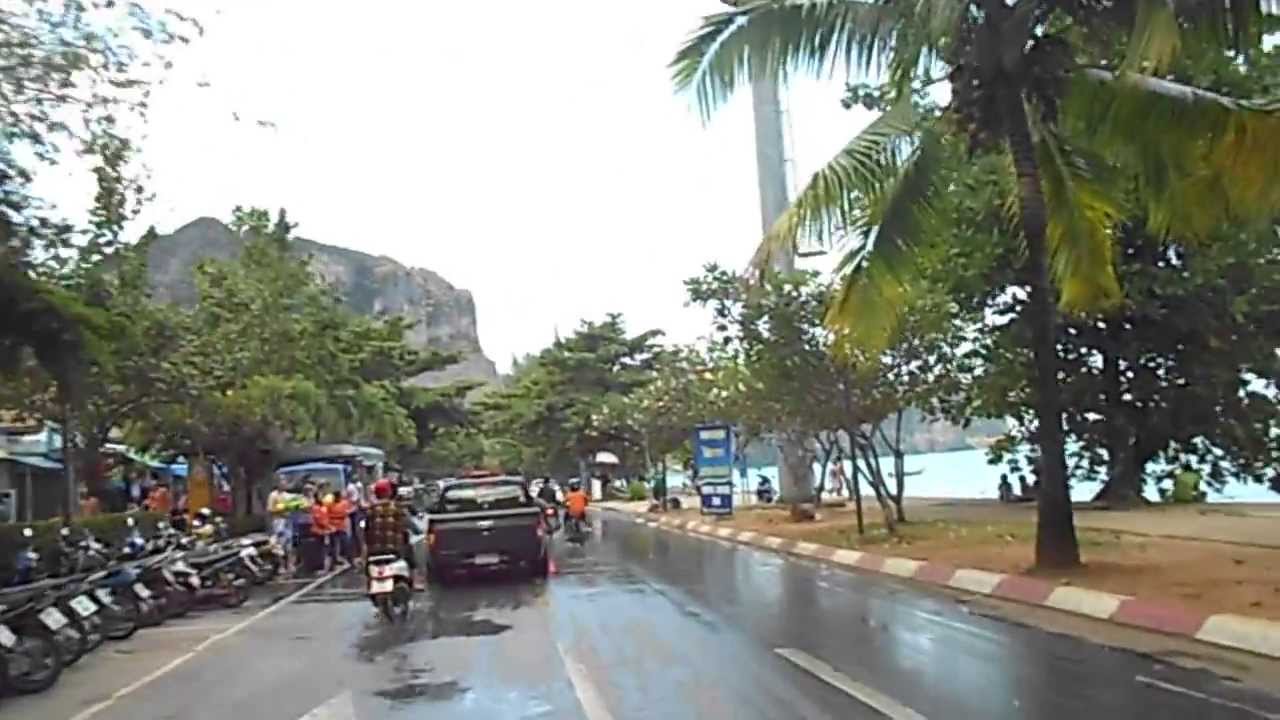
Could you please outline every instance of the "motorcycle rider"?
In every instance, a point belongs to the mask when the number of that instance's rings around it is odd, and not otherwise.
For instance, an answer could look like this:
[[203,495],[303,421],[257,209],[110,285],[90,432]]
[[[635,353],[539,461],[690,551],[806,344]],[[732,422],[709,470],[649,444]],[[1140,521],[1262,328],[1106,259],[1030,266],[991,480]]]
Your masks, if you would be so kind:
[[202,507],[195,515],[192,520],[192,526],[191,533],[197,541],[209,542],[215,539],[216,529],[213,512],[209,507]]
[[[555,489],[549,477],[543,480],[537,494],[537,499],[543,503],[548,508],[559,508],[559,502]],[[558,511],[552,518],[558,520]]]
[[405,511],[396,502],[394,484],[388,479],[384,478],[373,484],[374,504],[369,508],[366,519],[365,536],[365,558],[378,555],[395,555],[405,560],[417,585],[417,570],[410,542],[409,520]]
[[762,475],[758,475],[758,482],[756,490],[756,495],[759,502],[767,504],[773,502],[774,496],[774,490],[772,486],[771,481],[767,476]]
[[589,498],[578,480],[574,480],[570,482],[570,490],[565,496],[564,502],[565,508],[565,521],[566,527],[570,520],[577,522],[579,531],[586,520],[586,509],[589,502]]

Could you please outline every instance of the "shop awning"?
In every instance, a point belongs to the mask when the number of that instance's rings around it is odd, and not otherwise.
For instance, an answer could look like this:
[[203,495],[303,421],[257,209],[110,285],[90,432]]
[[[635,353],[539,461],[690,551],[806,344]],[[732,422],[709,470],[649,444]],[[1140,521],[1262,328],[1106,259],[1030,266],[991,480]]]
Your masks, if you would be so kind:
[[40,469],[59,470],[63,469],[63,465],[59,462],[38,455],[16,454],[0,453],[0,462],[9,461]]

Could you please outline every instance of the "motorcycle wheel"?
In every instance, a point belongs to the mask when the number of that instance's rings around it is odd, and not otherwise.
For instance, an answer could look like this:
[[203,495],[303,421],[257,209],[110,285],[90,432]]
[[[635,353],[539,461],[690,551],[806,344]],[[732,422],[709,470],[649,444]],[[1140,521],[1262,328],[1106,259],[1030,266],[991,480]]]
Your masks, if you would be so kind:
[[81,630],[76,625],[70,625],[61,629],[55,637],[56,644],[58,644],[64,667],[69,667],[73,665],[87,652],[88,642]]
[[[58,679],[63,668],[63,663],[59,646],[53,635],[45,629],[27,629],[18,635],[22,649],[9,651],[8,657],[0,658],[0,685],[23,694],[42,692],[52,686]],[[18,673],[14,671],[13,655],[22,653],[26,662],[26,672]]]
[[103,621],[102,633],[106,639],[117,641],[127,639],[136,633],[139,626],[140,610],[135,598],[129,595],[122,595],[116,598],[116,607],[105,609],[107,616]]
[[81,623],[78,623],[78,632],[80,632],[84,645],[84,654],[91,652],[101,646],[106,638],[103,632],[102,622],[99,613],[94,616]]
[[395,621],[395,616],[390,595],[385,593],[377,596],[374,601],[379,612],[383,617],[389,621]]
[[391,617],[406,621],[410,613],[412,589],[408,583],[401,581],[397,581],[391,596],[391,610],[396,614]]
[[226,587],[219,600],[223,607],[230,608],[240,607],[246,603],[249,597],[248,585],[238,585],[234,583],[228,582]]

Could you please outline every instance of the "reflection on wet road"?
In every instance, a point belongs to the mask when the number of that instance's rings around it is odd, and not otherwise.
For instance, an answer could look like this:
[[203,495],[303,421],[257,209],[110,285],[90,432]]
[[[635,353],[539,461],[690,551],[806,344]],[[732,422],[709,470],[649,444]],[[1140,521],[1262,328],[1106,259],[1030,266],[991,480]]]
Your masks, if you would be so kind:
[[420,594],[410,619],[394,626],[375,619],[354,573],[335,580],[175,668],[102,705],[92,717],[102,720],[131,718],[370,720],[399,717],[466,718],[676,719],[903,718],[1075,718],[1084,717],[1237,718],[1280,717],[1280,700],[1230,685],[1209,674],[1168,667],[1150,658],[969,614],[951,599],[875,578],[784,559],[765,552],[685,537],[606,513],[585,545],[556,544],[557,573],[547,583],[493,578]]

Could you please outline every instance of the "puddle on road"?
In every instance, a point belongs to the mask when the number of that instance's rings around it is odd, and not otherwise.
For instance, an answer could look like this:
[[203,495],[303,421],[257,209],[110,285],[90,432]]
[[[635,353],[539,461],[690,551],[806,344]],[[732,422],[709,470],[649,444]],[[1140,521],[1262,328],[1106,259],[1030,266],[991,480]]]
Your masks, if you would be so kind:
[[391,688],[375,691],[373,695],[396,702],[409,702],[417,700],[438,701],[447,701],[469,692],[468,688],[453,680],[439,682],[412,682]]

